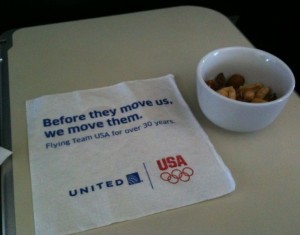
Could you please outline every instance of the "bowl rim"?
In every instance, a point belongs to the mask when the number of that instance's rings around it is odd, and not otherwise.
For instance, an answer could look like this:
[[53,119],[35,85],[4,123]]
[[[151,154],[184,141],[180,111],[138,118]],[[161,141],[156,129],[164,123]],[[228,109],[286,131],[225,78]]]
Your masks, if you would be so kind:
[[[252,107],[268,106],[283,102],[288,99],[293,92],[295,88],[295,78],[293,73],[289,66],[282,60],[278,57],[266,51],[260,49],[249,47],[235,46],[231,46],[233,47],[223,47],[215,49],[211,51],[210,51],[203,56],[198,63],[197,68],[197,82],[200,82],[206,90],[207,89],[214,95],[212,96],[218,97],[226,102],[230,102],[241,105]],[[285,94],[275,100],[263,103],[252,103],[244,102],[232,99],[229,98],[222,95],[215,91],[210,87],[206,84],[205,80],[200,78],[199,73],[200,73],[200,69],[205,61],[213,54],[214,54],[221,51],[221,52],[228,51],[233,51],[236,50],[241,51],[246,51],[265,54],[266,56],[270,57],[283,66],[284,69],[289,73],[291,80],[292,85],[291,86]]]

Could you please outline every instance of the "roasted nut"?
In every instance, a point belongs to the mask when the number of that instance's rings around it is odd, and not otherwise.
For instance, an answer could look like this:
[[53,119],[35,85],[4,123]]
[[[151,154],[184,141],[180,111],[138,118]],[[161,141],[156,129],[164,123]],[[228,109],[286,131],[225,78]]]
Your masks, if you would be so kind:
[[252,84],[248,84],[241,87],[240,88],[242,91],[243,93],[243,91],[252,90],[256,92],[264,86],[260,83],[254,83]]
[[236,99],[236,90],[231,86],[230,88],[229,86],[228,94],[228,98],[232,99]]
[[215,80],[207,80],[206,83],[209,87],[216,91],[216,90],[220,89],[219,85],[218,84]]
[[277,99],[277,94],[272,92],[270,88],[270,90],[269,93],[265,96],[264,100],[269,101],[267,102],[272,101],[273,101]]
[[236,90],[231,86],[229,87],[225,87],[218,90],[217,92],[222,95],[231,99],[236,99]]
[[264,99],[268,93],[269,93],[270,89],[269,87],[264,87],[260,88],[257,92],[256,91],[255,98],[259,98]]
[[223,88],[224,87],[226,83],[226,79],[223,73],[219,73],[214,80],[216,81],[219,87],[219,89]]
[[237,89],[241,86],[243,86],[245,82],[245,78],[242,75],[238,74],[232,74],[234,75],[230,76],[226,84],[226,86],[232,86],[236,89]]
[[215,78],[216,79],[211,80],[207,80],[206,83],[209,87],[216,91],[224,87],[226,82],[226,79],[223,73],[219,73]]
[[249,102],[250,102],[255,98],[255,94],[256,95],[254,90],[250,90],[250,89],[244,92],[242,97],[244,101]]

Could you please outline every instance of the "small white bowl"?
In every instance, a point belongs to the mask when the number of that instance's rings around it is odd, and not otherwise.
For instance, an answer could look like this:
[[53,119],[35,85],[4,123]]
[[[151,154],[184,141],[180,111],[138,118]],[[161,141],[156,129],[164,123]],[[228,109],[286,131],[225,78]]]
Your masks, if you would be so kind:
[[[201,59],[197,68],[197,94],[200,107],[205,116],[212,122],[218,126],[231,131],[242,132],[250,132],[259,130],[266,127],[272,123],[283,109],[294,89],[295,85],[295,79],[293,74],[289,67],[280,59],[269,53],[258,49],[243,47],[227,47],[214,50],[210,52]],[[219,94],[208,86],[205,81],[213,79],[220,73],[224,73],[225,77],[235,74],[240,74],[244,76],[247,84],[256,83],[261,83],[271,88],[276,93],[278,98],[276,100],[264,103],[249,103],[230,99]]]

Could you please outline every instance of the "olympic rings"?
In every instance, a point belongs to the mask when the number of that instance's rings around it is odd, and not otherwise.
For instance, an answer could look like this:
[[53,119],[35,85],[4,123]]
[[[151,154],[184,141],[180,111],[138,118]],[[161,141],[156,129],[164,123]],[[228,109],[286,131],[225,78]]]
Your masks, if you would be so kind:
[[163,172],[160,174],[160,178],[165,181],[167,181],[172,184],[177,184],[179,181],[188,182],[193,174],[194,174],[194,170],[193,169],[189,167],[186,167],[182,169],[182,171],[178,169],[173,169],[171,173],[167,172]]

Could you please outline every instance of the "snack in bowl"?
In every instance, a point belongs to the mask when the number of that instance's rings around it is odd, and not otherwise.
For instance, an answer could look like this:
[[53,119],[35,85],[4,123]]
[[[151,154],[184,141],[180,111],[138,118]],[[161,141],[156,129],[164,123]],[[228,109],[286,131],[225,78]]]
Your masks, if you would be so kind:
[[[197,68],[197,95],[200,108],[202,112],[211,122],[220,127],[227,130],[239,132],[253,132],[264,128],[270,125],[278,116],[281,113],[293,92],[295,85],[295,79],[293,74],[289,67],[281,60],[277,57],[265,51],[253,48],[243,47],[227,47],[214,50],[206,54],[199,62]],[[217,87],[220,92],[215,92]]]
[[273,92],[271,88],[260,83],[253,83],[245,85],[245,77],[239,74],[234,74],[229,77],[227,81],[223,73],[219,73],[214,79],[208,80],[205,81],[208,86],[220,94],[226,97],[236,100],[243,101],[243,102],[262,103],[272,101],[277,99],[277,95]]

